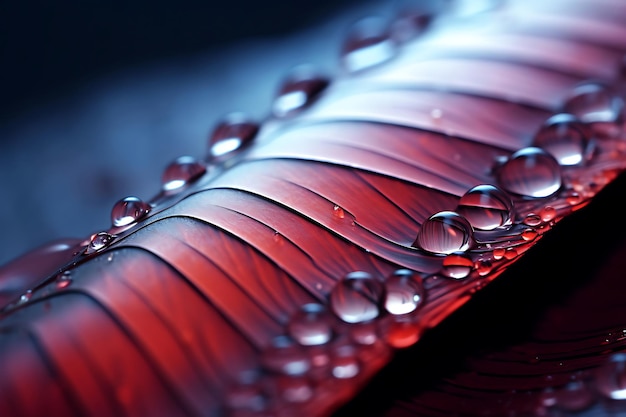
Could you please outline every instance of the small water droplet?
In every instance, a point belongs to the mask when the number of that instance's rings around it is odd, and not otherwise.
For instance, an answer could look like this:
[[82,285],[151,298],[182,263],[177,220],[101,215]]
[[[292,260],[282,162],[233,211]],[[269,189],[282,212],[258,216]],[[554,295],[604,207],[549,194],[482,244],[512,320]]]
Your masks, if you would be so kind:
[[621,125],[623,120],[624,106],[624,101],[612,91],[612,89],[602,83],[594,82],[587,82],[577,86],[566,100],[563,108],[564,112],[569,113],[573,115],[583,122],[593,124],[592,126],[595,132],[607,134],[612,137],[621,130]]
[[499,260],[503,258],[505,258],[504,257],[506,250],[505,248],[498,248],[494,249],[492,254],[494,260]]
[[460,279],[466,278],[470,273],[474,267],[474,263],[471,258],[463,253],[454,253],[449,255],[444,258],[443,263],[442,273],[449,278]]
[[542,219],[541,218],[538,214],[534,213],[528,213],[523,222],[524,224],[528,226],[535,227],[541,224],[542,223]]
[[375,17],[370,17],[357,22],[351,29],[343,46],[342,53],[342,62],[345,69],[350,72],[357,72],[380,64],[389,60],[395,55],[396,49],[396,45],[390,34],[388,24],[383,19]]
[[379,306],[384,294],[384,288],[382,283],[366,272],[356,271],[348,274],[341,280],[337,284],[333,289],[330,296],[330,302],[332,309],[337,316],[342,320],[349,323],[356,323],[368,321],[378,317],[379,313]]
[[17,303],[17,305],[21,305],[27,303],[31,299],[33,295],[32,290],[28,290],[28,291],[21,295]]
[[106,232],[99,232],[99,233],[92,235],[90,242],[86,250],[85,249],[85,254],[91,254],[99,251],[105,248],[111,244],[116,236],[110,234]]
[[310,383],[306,378],[298,377],[280,376],[277,380],[276,384],[277,386],[277,390],[285,401],[292,403],[303,403],[308,401],[313,397],[314,391]]
[[529,228],[523,231],[521,235],[524,240],[527,241],[531,241],[535,239],[538,235],[538,233],[535,229]]
[[118,227],[126,226],[139,220],[146,216],[151,210],[151,205],[136,197],[130,196],[117,202],[113,207],[111,214],[111,218],[113,226]]
[[419,339],[421,332],[419,324],[408,320],[402,320],[398,321],[397,318],[394,320],[390,320],[384,323],[382,332],[385,343],[392,347],[399,349],[410,347],[416,343]]
[[190,183],[196,180],[206,172],[206,167],[194,158],[190,156],[184,156],[179,158],[169,165],[165,170],[162,177],[162,187],[165,192],[177,192],[181,190]]
[[565,192],[565,198],[567,203],[572,206],[577,205],[581,203],[583,199],[581,195],[577,192],[573,190],[569,190],[566,194]]
[[548,222],[552,220],[556,217],[557,213],[555,208],[551,206],[545,206],[545,207],[541,209],[540,214],[541,218],[544,222]]
[[491,230],[509,223],[513,212],[513,203],[506,193],[493,185],[482,184],[474,187],[464,194],[460,199],[456,212],[466,218],[475,229],[486,230]]
[[516,249],[514,248],[509,248],[505,250],[504,254],[504,258],[508,260],[511,260],[517,257],[518,255],[518,253]]
[[422,303],[424,295],[423,285],[422,287],[421,277],[414,272],[406,269],[396,270],[385,282],[385,296],[384,307],[390,314],[397,315],[403,315],[408,314],[416,310]]
[[443,116],[443,112],[441,109],[437,108],[436,108],[431,111],[431,117],[434,119],[441,119]]
[[215,162],[221,162],[231,157],[231,156],[247,147],[253,140],[256,136],[259,130],[259,124],[251,120],[244,113],[231,113],[218,123],[211,135],[208,143],[209,151],[208,160]]
[[65,271],[57,276],[55,285],[58,290],[61,290],[66,288],[71,285],[72,281],[71,272],[69,271]]
[[333,320],[326,310],[325,307],[319,304],[305,304],[297,313],[293,315],[288,325],[288,330],[289,334],[294,340],[302,345],[309,346],[326,344],[332,338],[333,332]]
[[607,398],[615,400],[626,400],[626,353],[618,353],[611,356],[606,363],[599,367],[596,372],[596,385],[600,393]]
[[473,229],[469,222],[462,216],[457,213],[449,211],[442,211],[431,216],[422,226],[413,245],[426,251],[437,254],[449,254],[455,252],[468,250],[473,242]]
[[278,93],[273,105],[273,112],[276,117],[288,117],[300,111],[310,105],[329,84],[330,82],[328,78],[321,75],[310,66],[304,65],[293,69],[291,73],[283,82]]
[[475,264],[475,268],[479,276],[484,276],[488,275],[491,271],[493,267],[492,263],[488,260],[480,260]]
[[360,364],[353,346],[347,345],[337,347],[335,350],[331,360],[331,375],[338,379],[348,379],[356,377],[360,371]]
[[288,375],[303,375],[310,369],[311,365],[310,359],[302,347],[294,343],[288,337],[280,336],[273,340],[271,346],[266,348],[262,355],[262,364],[267,370]]
[[587,159],[588,155],[588,138],[587,127],[572,115],[563,113],[555,115],[548,119],[536,134],[533,142],[534,146],[541,148],[551,154],[561,165],[566,166],[579,165]]
[[343,219],[345,216],[345,211],[340,206],[336,205],[333,208],[333,214],[336,218],[341,219]]
[[533,147],[529,147],[520,150],[514,153],[509,160],[496,171],[499,184],[503,189],[511,193],[522,196],[538,198],[548,197],[558,191],[562,183],[560,167],[557,161],[549,154],[539,148]]

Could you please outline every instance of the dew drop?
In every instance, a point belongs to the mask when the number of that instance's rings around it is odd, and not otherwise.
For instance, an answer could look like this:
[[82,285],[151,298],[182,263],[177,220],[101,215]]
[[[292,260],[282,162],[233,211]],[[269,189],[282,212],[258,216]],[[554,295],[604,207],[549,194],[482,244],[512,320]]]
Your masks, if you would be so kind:
[[538,214],[534,213],[528,213],[523,222],[524,224],[528,226],[535,227],[541,224],[542,223],[542,219],[541,218]]
[[339,347],[335,350],[331,360],[331,375],[338,379],[348,379],[356,377],[360,371],[360,364],[353,346],[345,345]]
[[399,349],[410,347],[418,342],[421,332],[420,324],[405,320],[401,321],[392,320],[385,323],[382,331],[385,342],[390,346]]
[[17,305],[21,305],[27,303],[31,299],[33,295],[32,290],[28,290],[28,291],[21,295],[17,303]]
[[389,60],[395,55],[396,49],[395,43],[390,35],[388,24],[383,19],[375,17],[369,17],[357,22],[351,29],[344,43],[342,51],[342,62],[345,69],[349,72],[357,72],[380,64]]
[[[592,124],[595,132],[600,133],[607,133],[611,136],[615,135],[619,130],[623,121],[624,105],[624,101],[618,96],[607,86],[597,82],[587,82],[577,86],[566,100],[563,108],[564,112],[571,114],[583,122]],[[595,129],[600,128],[599,132]]]
[[336,205],[333,208],[333,216],[339,219],[343,219],[345,216],[345,211],[340,206]]
[[442,211],[431,216],[422,226],[413,245],[426,251],[437,254],[449,254],[455,252],[468,250],[473,242],[473,232],[472,227],[468,221],[462,216],[455,212],[447,211]]
[[497,248],[495,249],[494,249],[492,254],[494,260],[498,260],[503,259],[506,251],[506,249],[502,248]]
[[544,222],[548,222],[552,220],[556,217],[557,213],[555,208],[551,206],[545,206],[540,212],[541,218]]
[[333,321],[323,305],[313,303],[302,306],[301,310],[294,314],[288,324],[288,333],[298,343],[305,346],[321,345],[329,342],[333,334]]
[[538,235],[538,233],[535,229],[529,228],[523,231],[521,235],[523,240],[527,241],[531,241],[535,239]]
[[120,227],[126,226],[139,220],[146,216],[151,210],[151,205],[136,197],[130,196],[117,202],[113,207],[111,214],[111,218],[113,226]]
[[583,199],[581,195],[577,192],[573,190],[569,190],[565,195],[565,198],[567,203],[572,206],[577,205],[581,203]]
[[470,273],[474,266],[474,262],[468,256],[463,253],[454,253],[449,255],[444,258],[443,263],[442,274],[450,278],[459,279],[466,278]]
[[557,160],[560,165],[567,166],[578,165],[584,162],[588,154],[588,135],[586,127],[571,114],[562,113],[553,116],[545,122],[534,137],[534,146],[541,148],[550,154]]
[[196,180],[206,172],[206,167],[194,158],[189,156],[184,156],[179,158],[169,165],[165,170],[162,177],[162,187],[165,192],[177,192],[181,190],[190,183]]
[[367,272],[356,271],[348,274],[341,280],[337,284],[332,291],[330,297],[330,302],[332,309],[337,316],[342,320],[349,323],[358,323],[368,321],[378,317],[379,313],[379,306],[384,294],[384,289],[383,284]]
[[293,69],[290,75],[283,81],[273,105],[273,112],[276,117],[288,117],[300,111],[310,105],[330,83],[329,79],[321,75],[310,66],[304,65]]
[[475,264],[475,268],[479,276],[485,276],[487,275],[491,272],[493,267],[492,263],[488,260],[480,260]]
[[269,347],[265,349],[262,355],[262,364],[267,370],[288,375],[303,375],[310,369],[311,365],[310,359],[302,347],[294,343],[287,337],[281,336],[274,339]]
[[57,276],[55,285],[58,290],[61,290],[66,288],[70,286],[72,282],[71,272],[69,271],[65,271]]
[[312,386],[306,378],[281,376],[277,381],[277,385],[278,391],[284,400],[290,403],[304,403],[312,398],[314,392]]
[[216,126],[211,135],[208,143],[209,151],[208,160],[215,162],[221,162],[231,157],[231,156],[247,147],[253,140],[256,136],[259,130],[259,124],[251,120],[244,113],[232,113],[228,115]]
[[111,244],[116,236],[110,234],[106,232],[99,232],[101,233],[94,234],[91,238],[90,242],[84,254],[91,254],[99,251],[105,248]]
[[482,184],[474,187],[461,197],[456,212],[466,218],[475,229],[486,230],[492,230],[496,228],[510,223],[513,210],[513,203],[506,193],[493,185]]
[[529,147],[520,150],[514,153],[509,160],[496,171],[499,184],[503,189],[511,193],[523,196],[537,198],[547,197],[558,191],[562,183],[560,167],[557,161],[549,154],[539,148],[533,147]]
[[595,375],[597,388],[600,393],[607,398],[615,400],[626,400],[626,353],[618,353],[613,355],[601,366],[597,370]]
[[410,270],[402,269],[394,272],[385,282],[385,296],[384,307],[391,315],[403,315],[408,314],[416,310],[422,303],[424,296],[424,292],[421,279],[417,274]]
[[504,254],[504,258],[508,260],[511,260],[517,257],[518,255],[518,253],[516,249],[512,248],[509,248],[505,250]]

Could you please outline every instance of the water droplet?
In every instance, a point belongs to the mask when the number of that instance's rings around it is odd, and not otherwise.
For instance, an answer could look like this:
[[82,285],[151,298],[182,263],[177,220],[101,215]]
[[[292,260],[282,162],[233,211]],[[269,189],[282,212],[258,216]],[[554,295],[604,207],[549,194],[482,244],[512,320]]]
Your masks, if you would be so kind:
[[342,379],[349,379],[357,376],[360,371],[360,364],[353,346],[347,345],[343,345],[335,349],[331,361],[331,373],[335,378]]
[[568,204],[573,206],[581,203],[583,199],[581,195],[577,192],[573,190],[569,190],[565,195],[565,199]]
[[492,230],[496,228],[510,223],[513,210],[513,203],[506,193],[493,185],[482,184],[474,187],[461,197],[456,212],[466,218],[475,229],[486,230]]
[[399,349],[410,347],[418,341],[421,333],[420,324],[405,320],[398,321],[397,319],[385,322],[382,331],[384,341],[390,346]]
[[288,375],[303,375],[310,369],[311,365],[310,359],[302,347],[292,342],[288,337],[280,336],[273,340],[271,346],[266,348],[262,355],[262,364],[267,370]]
[[558,191],[562,183],[560,167],[557,161],[549,154],[539,148],[533,147],[529,147],[520,150],[514,153],[509,160],[496,171],[499,184],[503,189],[511,193],[523,196],[538,198],[547,197]]
[[162,187],[165,192],[177,192],[190,183],[196,180],[206,172],[206,167],[191,156],[184,156],[179,158],[168,166],[165,170],[162,177]]
[[336,205],[333,208],[333,214],[336,218],[341,219],[343,219],[345,216],[345,211],[340,206]]
[[505,250],[504,254],[504,258],[508,260],[511,260],[517,257],[518,255],[518,253],[516,249],[514,248],[509,248]]
[[338,317],[342,320],[349,323],[357,323],[371,320],[379,316],[379,305],[383,297],[384,289],[383,284],[367,272],[357,271],[348,274],[341,280],[337,284],[332,291],[330,297],[330,303],[333,310]]
[[342,53],[342,62],[345,69],[350,72],[356,72],[369,68],[387,61],[395,55],[396,50],[396,46],[390,34],[388,25],[382,18],[370,17],[357,22],[351,29],[343,46]]
[[545,207],[541,209],[540,214],[541,218],[544,222],[548,222],[552,220],[556,217],[557,213],[555,208],[551,206],[545,206]]
[[626,400],[626,353],[618,353],[611,356],[606,363],[599,367],[596,372],[596,386],[600,393],[606,397],[615,400]]
[[413,245],[429,252],[437,254],[449,254],[455,252],[467,250],[473,242],[473,232],[472,227],[466,219],[457,213],[449,211],[442,211],[431,216],[422,226]]
[[488,275],[491,271],[493,267],[492,263],[488,260],[480,260],[475,264],[475,268],[479,276],[484,276]]
[[531,241],[535,239],[537,237],[538,233],[535,229],[529,228],[523,231],[521,235],[524,240],[527,241]]
[[101,250],[105,248],[111,244],[114,240],[115,236],[105,232],[99,232],[101,233],[94,234],[91,238],[90,242],[84,254],[91,254]]
[[278,391],[284,400],[290,403],[303,403],[313,398],[314,391],[310,383],[306,378],[282,376],[278,378],[276,383]]
[[135,222],[146,216],[150,212],[151,208],[150,204],[147,203],[136,197],[129,196],[117,202],[114,206],[111,213],[111,218],[113,226],[118,227],[126,226]]
[[31,299],[33,295],[32,290],[28,290],[28,291],[21,295],[17,303],[17,305],[21,305],[27,303]]
[[494,249],[492,254],[494,260],[499,260],[503,258],[505,254],[506,250],[505,248],[497,248],[495,249]]
[[306,304],[297,313],[293,315],[288,325],[288,332],[293,339],[302,345],[308,346],[321,345],[329,342],[333,334],[333,321],[323,305],[317,304]]
[[208,143],[209,151],[209,161],[221,162],[229,158],[237,152],[242,150],[250,144],[256,136],[259,130],[259,124],[251,120],[244,113],[232,113],[228,115],[216,126],[211,135]]
[[588,156],[588,135],[586,127],[571,114],[557,114],[548,119],[540,129],[535,136],[534,141],[535,146],[543,149],[552,155],[561,165],[565,166],[580,165]]
[[437,120],[442,118],[443,116],[443,112],[441,109],[437,108],[436,108],[431,111],[431,118],[435,119]]
[[385,296],[384,307],[390,314],[397,315],[402,315],[410,313],[416,310],[421,304],[423,300],[424,292],[420,276],[413,271],[402,269],[394,272],[385,282]]
[[72,281],[71,272],[69,271],[65,271],[57,276],[55,285],[58,290],[61,290],[66,288],[71,285]]
[[287,117],[296,113],[310,105],[329,84],[330,82],[328,78],[321,75],[310,66],[304,65],[293,69],[291,73],[283,82],[273,105],[273,112],[276,117]]
[[542,221],[541,217],[537,214],[533,213],[529,213],[525,218],[523,222],[524,224],[528,226],[535,227],[541,224],[543,222]]
[[[597,82],[588,82],[579,85],[574,89],[571,95],[567,98],[563,107],[564,112],[569,113],[573,115],[583,122],[588,123],[605,123],[611,125],[618,125],[623,121],[624,103],[622,99],[618,96],[607,86]],[[612,127],[617,129],[617,126]]]
[[474,262],[468,256],[463,253],[454,253],[449,255],[444,258],[443,263],[442,273],[449,278],[460,279],[466,278],[470,273],[474,266]]

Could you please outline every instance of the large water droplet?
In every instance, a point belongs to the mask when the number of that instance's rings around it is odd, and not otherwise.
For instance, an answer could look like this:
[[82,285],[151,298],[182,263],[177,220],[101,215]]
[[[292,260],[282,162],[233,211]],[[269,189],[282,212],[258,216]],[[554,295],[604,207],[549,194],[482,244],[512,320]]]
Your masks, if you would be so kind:
[[408,314],[416,310],[421,304],[423,300],[424,294],[421,278],[413,271],[402,269],[394,272],[385,282],[385,288],[386,292],[384,305],[386,310],[391,314],[396,315],[401,315]]
[[390,35],[388,24],[382,18],[370,17],[357,22],[351,29],[343,46],[342,53],[342,62],[347,71],[352,72],[356,72],[369,68],[387,61],[395,55],[396,49],[395,43]]
[[429,252],[437,254],[447,254],[459,251],[467,250],[473,242],[473,232],[472,227],[466,219],[457,213],[449,211],[442,211],[431,216],[422,226],[413,245]]
[[175,192],[179,191],[190,183],[196,180],[206,172],[206,167],[194,158],[190,156],[184,156],[179,158],[169,165],[165,170],[162,177],[162,187],[165,192]]
[[513,203],[507,194],[495,186],[483,184],[474,187],[467,192],[460,200],[456,211],[468,220],[475,229],[486,230],[491,230],[509,223],[511,219],[513,211]]
[[119,201],[114,205],[111,214],[111,218],[113,226],[120,227],[126,226],[135,222],[146,216],[150,212],[151,208],[150,204],[147,203],[136,197],[129,196]]
[[548,152],[558,161],[560,165],[567,166],[578,165],[584,162],[588,154],[588,135],[587,128],[572,115],[563,113],[555,115],[548,119],[539,130],[534,137],[534,145]]
[[538,198],[547,197],[558,191],[562,183],[561,173],[559,164],[551,155],[539,148],[533,147],[528,147],[515,152],[507,162],[497,169],[496,173],[499,184],[503,189],[511,193],[522,196]]
[[280,336],[274,339],[269,347],[266,348],[262,355],[262,364],[268,370],[289,375],[303,375],[310,369],[311,365],[310,359],[302,347],[292,342],[289,338]]
[[242,113],[233,113],[226,116],[215,128],[208,142],[209,150],[209,160],[219,162],[227,159],[237,152],[242,150],[249,145],[256,136],[259,130],[259,125]]
[[111,244],[116,236],[110,234],[106,232],[99,232],[101,233],[94,234],[91,238],[90,242],[84,254],[91,254],[99,251],[105,248]]
[[607,362],[596,370],[596,385],[601,394],[613,400],[626,400],[626,353],[619,353],[611,356]]
[[569,113],[586,123],[619,123],[623,121],[624,101],[618,96],[607,86],[597,82],[588,82],[577,86],[566,100],[563,108],[564,112]]
[[442,272],[445,276],[456,279],[462,279],[467,277],[470,273],[474,266],[473,260],[463,253],[454,253],[449,255],[444,258],[443,263],[443,267]]
[[332,325],[333,327],[333,321],[323,305],[315,304],[306,304],[297,313],[293,315],[288,325],[288,331],[292,338],[302,345],[308,346],[325,344],[330,340],[333,334]]
[[340,280],[332,291],[330,297],[331,306],[336,315],[342,320],[349,323],[357,323],[371,320],[379,316],[379,305],[384,294],[384,288],[382,283],[366,272],[357,271],[350,273]]
[[330,81],[328,78],[321,75],[311,67],[305,65],[294,68],[291,73],[283,82],[278,93],[273,105],[273,112],[276,117],[286,117],[296,113],[311,104],[328,85]]

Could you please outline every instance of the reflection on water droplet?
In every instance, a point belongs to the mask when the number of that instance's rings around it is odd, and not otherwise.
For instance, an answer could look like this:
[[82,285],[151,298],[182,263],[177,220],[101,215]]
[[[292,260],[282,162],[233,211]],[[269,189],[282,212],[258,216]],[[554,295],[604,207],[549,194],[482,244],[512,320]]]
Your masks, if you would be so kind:
[[580,120],[586,123],[598,123],[619,124],[623,121],[624,103],[622,99],[618,96],[607,86],[597,82],[588,82],[577,86],[566,100],[563,108],[564,112],[572,114]]
[[390,35],[387,23],[382,19],[374,17],[370,17],[357,22],[351,29],[343,46],[342,53],[342,62],[347,71],[352,72],[356,72],[369,68],[387,61],[395,55],[396,49],[396,45]]
[[626,353],[618,353],[611,356],[606,363],[597,369],[596,374],[596,385],[600,393],[607,398],[615,400],[626,400]]
[[336,218],[343,219],[345,216],[345,211],[339,206],[335,205],[333,208],[333,214]]
[[29,290],[20,296],[20,297],[17,303],[19,305],[21,305],[27,303],[31,299],[33,295],[31,290]]
[[273,105],[273,112],[276,117],[286,117],[294,114],[311,104],[330,83],[329,79],[321,75],[310,66],[304,65],[293,69],[291,73],[283,82],[278,93]]
[[466,278],[469,275],[473,268],[474,264],[470,257],[462,253],[454,253],[449,255],[444,258],[443,263],[442,273],[449,278],[460,279]]
[[503,248],[496,248],[495,250],[494,248],[492,255],[493,255],[493,259],[498,260],[502,259],[504,257],[506,250]]
[[331,306],[335,314],[342,320],[349,323],[357,323],[371,320],[379,316],[379,305],[382,299],[384,292],[383,284],[367,272],[357,271],[350,273],[340,280],[332,291],[330,297]]
[[531,228],[528,228],[523,231],[521,235],[524,240],[527,241],[531,241],[535,239],[537,237],[538,233],[537,231]]
[[150,212],[151,208],[150,204],[147,203],[136,197],[129,196],[119,201],[114,206],[111,213],[112,224],[117,227],[125,226],[135,222],[146,216]]
[[402,315],[410,313],[416,310],[422,303],[424,292],[421,279],[414,271],[403,269],[394,272],[385,282],[385,289],[386,291],[384,305],[385,309],[391,314],[396,315]]
[[91,254],[101,250],[105,248],[111,244],[114,240],[115,236],[105,232],[101,232],[92,236],[89,244],[84,254]]
[[440,254],[449,254],[454,252],[467,250],[473,242],[473,232],[472,227],[468,221],[462,216],[454,212],[448,211],[443,211],[431,216],[422,226],[413,245],[431,253]]
[[208,146],[209,150],[208,159],[213,162],[221,162],[229,158],[237,152],[242,150],[252,142],[259,130],[259,125],[255,122],[251,120],[243,113],[231,113],[224,118],[215,128],[209,139]]
[[297,313],[293,315],[288,325],[288,331],[291,337],[297,342],[306,346],[321,345],[327,343],[331,338],[333,334],[332,327],[333,323],[332,319],[329,315],[324,306],[317,304],[306,304]]
[[533,142],[534,146],[541,148],[548,152],[558,161],[560,165],[567,166],[577,165],[582,163],[586,159],[588,151],[588,134],[584,125],[577,120],[572,114],[557,114],[548,119],[536,134]]
[[165,170],[162,177],[162,187],[165,192],[177,192],[190,183],[196,180],[206,172],[206,167],[194,158],[189,156],[184,156],[179,158],[168,166]]
[[71,272],[69,271],[65,271],[57,276],[55,285],[58,290],[61,290],[66,288],[71,285],[72,281]]
[[556,217],[557,213],[555,208],[551,206],[545,206],[540,212],[541,219],[545,222],[548,222],[552,220]]
[[265,349],[262,355],[262,364],[267,370],[288,375],[304,375],[311,367],[310,359],[302,347],[292,342],[289,338],[281,336],[276,338],[272,341],[272,345]]
[[528,147],[520,150],[514,153],[509,160],[496,171],[499,184],[506,191],[522,196],[538,198],[547,197],[555,193],[561,186],[562,181],[560,167],[557,161],[549,154],[539,148],[533,147]]
[[507,194],[495,186],[483,184],[484,185],[478,185],[469,190],[460,200],[456,212],[466,218],[475,229],[486,230],[492,230],[507,224],[510,222],[513,210],[513,203]]

